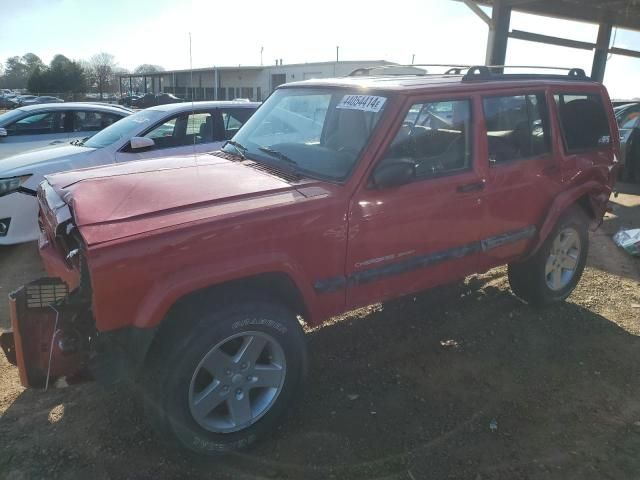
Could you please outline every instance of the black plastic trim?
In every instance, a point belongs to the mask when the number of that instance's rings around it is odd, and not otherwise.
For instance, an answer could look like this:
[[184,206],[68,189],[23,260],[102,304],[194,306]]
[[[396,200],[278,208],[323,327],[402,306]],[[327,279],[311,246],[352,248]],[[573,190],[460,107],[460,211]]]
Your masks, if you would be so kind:
[[316,281],[313,288],[318,294],[331,293],[343,289],[349,286],[364,284],[384,278],[405,273],[437,264],[449,260],[463,257],[497,248],[512,243],[531,238],[535,235],[537,230],[535,226],[530,226],[511,231],[475,242],[442,251],[416,256],[400,261],[381,266],[355,272],[348,276],[338,276]]

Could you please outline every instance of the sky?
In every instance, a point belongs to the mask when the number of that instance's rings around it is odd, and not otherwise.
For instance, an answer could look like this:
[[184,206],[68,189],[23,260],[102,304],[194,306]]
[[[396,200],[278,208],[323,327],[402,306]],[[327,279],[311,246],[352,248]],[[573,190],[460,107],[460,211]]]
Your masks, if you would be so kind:
[[[283,59],[284,64],[334,60],[339,45],[341,60],[366,60],[381,59],[406,64],[415,56],[415,63],[484,64],[488,27],[461,2],[446,0],[384,0],[320,0],[312,3],[299,0],[246,1],[179,0],[21,0],[3,9],[0,30],[0,62],[11,56],[32,52],[48,63],[55,54],[61,53],[72,59],[88,59],[92,54],[105,51],[114,55],[119,66],[129,69],[144,63],[163,65],[164,69],[189,68],[189,33],[191,33],[193,67],[240,65],[259,65],[263,48],[263,64],[274,64],[276,59]],[[506,64],[578,67],[590,72],[593,52],[509,39]],[[541,17],[514,12],[510,28],[578,40],[596,42],[597,25]],[[640,60],[616,55],[609,59],[605,83],[613,98],[640,97]],[[640,32],[616,30],[614,46],[640,50]]]

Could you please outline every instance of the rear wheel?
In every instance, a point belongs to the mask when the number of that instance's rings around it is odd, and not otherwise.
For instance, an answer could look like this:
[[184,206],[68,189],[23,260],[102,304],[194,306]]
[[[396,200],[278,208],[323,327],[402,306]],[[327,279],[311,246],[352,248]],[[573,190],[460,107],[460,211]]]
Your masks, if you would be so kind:
[[145,404],[153,423],[181,445],[197,453],[212,454],[240,449],[274,428],[281,415],[287,410],[306,372],[307,357],[304,335],[296,316],[283,306],[264,300],[246,301],[219,308],[199,308],[193,313],[196,317],[191,321],[195,326],[179,341],[167,334],[154,349],[154,379],[146,390]]
[[588,252],[588,236],[586,216],[580,210],[574,210],[559,221],[553,231],[545,241],[536,254],[522,262],[509,264],[508,269],[509,282],[514,293],[527,302],[534,305],[545,305],[566,299],[574,289],[579,281],[584,269]]

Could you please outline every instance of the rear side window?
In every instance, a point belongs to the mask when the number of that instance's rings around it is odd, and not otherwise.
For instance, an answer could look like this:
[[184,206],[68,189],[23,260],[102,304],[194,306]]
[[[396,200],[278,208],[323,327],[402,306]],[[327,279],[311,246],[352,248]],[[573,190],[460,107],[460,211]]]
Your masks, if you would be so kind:
[[11,124],[7,125],[6,130],[12,135],[23,135],[46,134],[63,133],[65,130],[65,112],[55,111],[57,112],[46,112],[33,114],[23,118]]
[[389,163],[400,160],[410,159],[415,163],[417,180],[437,177],[467,170],[471,168],[471,108],[469,100],[455,100],[413,104],[409,110],[399,130],[391,144],[382,162]]
[[557,105],[561,124],[565,147],[568,152],[572,152],[605,147],[611,144],[609,124],[600,95],[572,94],[556,94],[554,98]]
[[99,131],[109,126],[122,118],[122,117],[111,113],[92,111],[76,111],[74,114],[74,132],[91,131]]
[[548,118],[544,94],[534,94],[511,96],[489,97],[483,99],[483,105],[488,137],[489,160],[492,165],[534,157],[549,152]]
[[224,125],[224,139],[231,139],[240,128],[251,116],[254,112],[254,109],[242,108],[243,109],[237,108],[235,109],[223,109],[221,112]]

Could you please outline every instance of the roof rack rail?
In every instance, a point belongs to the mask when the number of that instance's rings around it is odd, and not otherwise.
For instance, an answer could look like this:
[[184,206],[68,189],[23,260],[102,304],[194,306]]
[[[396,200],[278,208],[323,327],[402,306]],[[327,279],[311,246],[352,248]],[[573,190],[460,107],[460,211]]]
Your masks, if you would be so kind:
[[[550,67],[544,66],[521,66],[499,65],[490,65],[488,66],[480,65],[469,67],[462,79],[463,82],[476,81],[501,80],[521,80],[536,79],[563,80],[594,81],[580,68]],[[506,68],[517,69],[559,70],[567,71],[567,74],[514,73],[503,73]]]
[[[376,65],[358,68],[347,75],[350,76],[376,75],[369,73],[373,70],[379,70],[405,68],[414,68],[418,69],[422,67],[449,67],[447,71],[443,74],[446,75],[462,75],[462,71],[471,68],[471,65],[449,64],[391,64],[387,65]],[[417,76],[434,75],[444,75],[441,73],[432,74],[425,70],[424,72],[408,73],[381,73],[381,75],[413,75]]]

